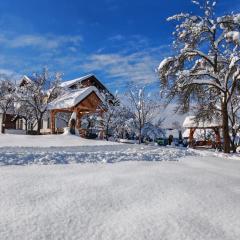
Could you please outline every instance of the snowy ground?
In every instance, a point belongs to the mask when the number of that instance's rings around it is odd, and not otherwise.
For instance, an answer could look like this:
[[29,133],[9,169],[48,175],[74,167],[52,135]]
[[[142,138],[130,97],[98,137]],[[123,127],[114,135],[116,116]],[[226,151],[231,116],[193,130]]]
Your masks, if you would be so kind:
[[90,140],[81,138],[77,136],[69,135],[43,135],[39,136],[25,135],[2,134],[0,134],[0,135],[0,148],[3,147],[57,147],[88,146],[116,145],[118,144],[113,142]]
[[[165,148],[118,144],[103,143],[93,141],[83,146],[67,147],[56,146],[60,140],[55,138],[55,147],[49,148],[43,147],[28,147],[26,142],[19,144],[26,146],[16,148],[7,146],[0,148],[0,207],[0,239],[66,239],[111,240],[115,239],[134,240],[148,239],[153,240],[209,240],[235,240],[240,238],[240,162],[213,153],[190,151],[174,148]],[[57,163],[73,163],[71,164],[55,164]]]

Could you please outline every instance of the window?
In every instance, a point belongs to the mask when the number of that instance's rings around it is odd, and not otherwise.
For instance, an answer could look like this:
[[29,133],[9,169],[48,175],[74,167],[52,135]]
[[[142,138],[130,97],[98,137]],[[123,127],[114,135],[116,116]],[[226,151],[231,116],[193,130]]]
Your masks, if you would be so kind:
[[18,119],[16,123],[16,127],[17,129],[21,129],[22,131],[23,127],[23,120],[22,119]]
[[23,129],[23,121],[24,120],[20,119],[20,129]]
[[50,118],[48,118],[47,121],[47,127],[49,130],[50,126]]

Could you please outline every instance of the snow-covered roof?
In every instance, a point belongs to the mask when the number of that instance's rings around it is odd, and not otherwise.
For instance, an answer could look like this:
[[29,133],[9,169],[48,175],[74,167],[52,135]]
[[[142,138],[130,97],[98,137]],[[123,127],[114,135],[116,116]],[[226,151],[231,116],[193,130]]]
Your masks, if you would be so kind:
[[66,87],[70,87],[75,84],[78,83],[82,82],[82,81],[87,79],[95,75],[91,74],[90,74],[79,78],[77,78],[72,80],[66,81],[62,83],[61,84],[60,86],[64,88]]
[[20,86],[24,81],[28,83],[31,83],[32,81],[28,76],[25,75],[20,79],[19,84]]
[[54,109],[64,109],[73,107],[80,103],[80,102],[90,94],[93,92],[95,92],[98,97],[103,101],[105,100],[96,87],[92,86],[84,88],[78,90],[74,90],[70,91],[51,102],[48,107],[49,110]]
[[183,127],[186,128],[206,128],[217,127],[221,126],[221,125],[220,121],[214,120],[210,122],[211,121],[199,121],[197,122],[195,118],[195,116],[187,116],[184,121],[183,123]]

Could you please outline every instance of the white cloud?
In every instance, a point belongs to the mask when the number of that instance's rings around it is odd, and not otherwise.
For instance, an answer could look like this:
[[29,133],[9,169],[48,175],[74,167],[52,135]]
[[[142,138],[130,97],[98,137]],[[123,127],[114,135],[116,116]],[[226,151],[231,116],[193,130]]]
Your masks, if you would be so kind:
[[20,74],[15,72],[10,69],[0,68],[0,75],[2,75],[6,76],[12,80],[15,81],[19,80],[21,77],[21,75]]
[[155,68],[158,64],[161,57],[158,53],[162,50],[159,48],[148,48],[143,50],[127,54],[125,53],[105,53],[94,54],[90,56],[88,61],[81,67],[87,71],[101,71],[108,75],[108,77],[116,79],[121,80],[126,84],[128,82],[133,82],[141,84],[146,84],[156,82],[158,79],[155,72]]
[[73,36],[69,35],[59,35],[61,36],[56,35],[46,34],[47,35],[33,34],[22,34],[18,35],[6,33],[2,33],[1,35],[0,33],[0,44],[1,44],[6,47],[10,48],[14,48],[31,47],[43,49],[55,49],[59,48],[65,44],[79,45],[82,41],[83,40],[81,36],[77,35]]

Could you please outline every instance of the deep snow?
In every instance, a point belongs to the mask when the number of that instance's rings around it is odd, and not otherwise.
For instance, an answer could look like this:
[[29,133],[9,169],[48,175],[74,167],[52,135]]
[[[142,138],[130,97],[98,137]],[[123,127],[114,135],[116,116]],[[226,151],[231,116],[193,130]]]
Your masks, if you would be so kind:
[[[0,169],[0,239],[29,239],[34,240],[38,239],[115,240],[140,240],[144,239],[157,240],[235,240],[240,238],[240,161],[236,161],[219,154],[182,149],[106,143],[80,139],[76,147],[62,146],[58,145],[68,139],[58,135],[55,139],[55,147],[47,148],[43,146],[29,147],[29,141],[22,141],[19,147],[0,147],[0,161],[2,165]],[[52,138],[38,137],[31,144],[35,144],[40,140],[45,139],[45,143]],[[55,164],[57,163],[73,163],[71,164]],[[68,138],[70,142],[76,140]]]
[[239,161],[225,160],[215,158],[189,157],[176,161],[150,162],[122,162],[114,164],[91,164],[51,165],[45,166],[33,165],[24,167],[20,166],[0,167],[0,233],[1,239],[76,239],[101,240],[124,239],[134,240],[149,239],[188,240],[209,239],[213,240],[230,239],[234,240],[239,239],[240,233],[240,166]]
[[97,140],[90,140],[82,138],[78,136],[72,135],[43,135],[39,136],[29,135],[24,135],[4,134],[0,134],[0,148],[5,147],[60,147],[85,146],[89,146],[110,145],[116,145],[119,143]]

